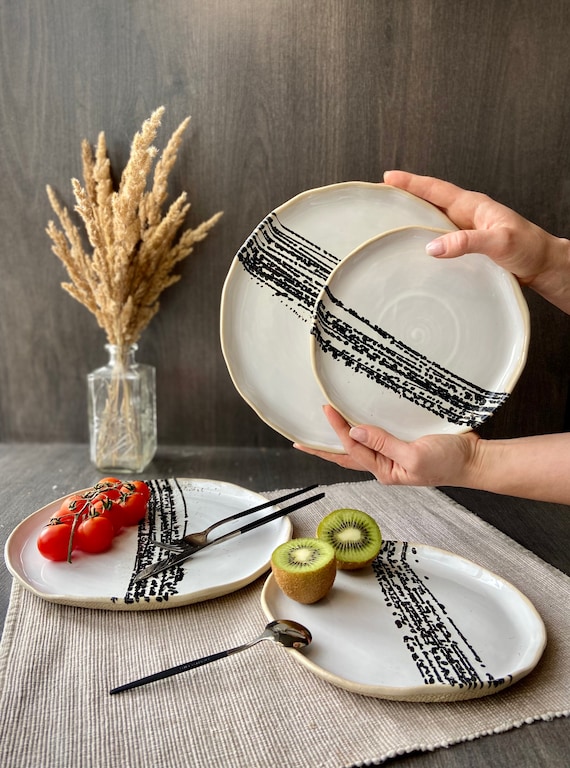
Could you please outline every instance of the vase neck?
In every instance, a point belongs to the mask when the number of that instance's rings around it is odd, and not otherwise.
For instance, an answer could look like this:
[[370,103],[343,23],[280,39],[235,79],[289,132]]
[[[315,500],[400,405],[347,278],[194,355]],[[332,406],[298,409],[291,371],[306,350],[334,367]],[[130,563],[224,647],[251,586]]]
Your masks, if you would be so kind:
[[109,355],[109,365],[112,366],[120,365],[127,367],[135,363],[135,354],[138,348],[138,344],[127,345],[127,346],[108,344],[105,347]]

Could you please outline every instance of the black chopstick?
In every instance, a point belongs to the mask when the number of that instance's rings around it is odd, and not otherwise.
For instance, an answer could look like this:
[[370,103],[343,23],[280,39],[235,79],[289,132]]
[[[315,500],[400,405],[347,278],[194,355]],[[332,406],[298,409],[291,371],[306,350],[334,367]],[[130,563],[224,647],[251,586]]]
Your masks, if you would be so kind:
[[234,515],[230,518],[225,519],[229,522],[262,510],[285,501],[289,499],[307,492],[316,488],[319,484],[315,483],[304,488],[295,490],[278,498],[270,500],[256,506],[247,509]]

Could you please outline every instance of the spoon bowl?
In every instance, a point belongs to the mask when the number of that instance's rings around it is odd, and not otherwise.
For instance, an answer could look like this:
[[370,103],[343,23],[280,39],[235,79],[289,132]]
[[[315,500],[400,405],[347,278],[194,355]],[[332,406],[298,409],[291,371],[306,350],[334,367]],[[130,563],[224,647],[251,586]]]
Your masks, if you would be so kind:
[[273,621],[268,624],[260,637],[248,645],[252,645],[260,640],[271,640],[285,647],[297,649],[298,650],[307,646],[312,642],[312,636],[309,630],[298,622],[283,619]]

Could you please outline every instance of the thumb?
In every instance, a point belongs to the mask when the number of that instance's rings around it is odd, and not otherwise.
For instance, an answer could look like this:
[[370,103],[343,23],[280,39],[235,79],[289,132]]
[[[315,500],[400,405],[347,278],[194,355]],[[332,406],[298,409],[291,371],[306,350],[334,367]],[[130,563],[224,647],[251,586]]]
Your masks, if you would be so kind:
[[393,459],[396,452],[401,441],[382,428],[366,425],[358,425],[350,429],[349,434],[351,439],[382,455]]

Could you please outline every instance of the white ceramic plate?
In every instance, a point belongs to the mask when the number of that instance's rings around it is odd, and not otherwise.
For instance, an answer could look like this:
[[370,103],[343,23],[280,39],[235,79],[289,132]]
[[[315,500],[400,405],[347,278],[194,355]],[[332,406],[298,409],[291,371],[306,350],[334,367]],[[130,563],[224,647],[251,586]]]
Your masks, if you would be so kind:
[[233,261],[223,288],[221,308],[221,344],[228,370],[239,393],[266,423],[289,439],[310,446],[342,453],[342,447],[322,412],[324,398],[312,372],[309,345],[309,335],[314,304],[329,274],[343,257],[371,237],[398,227],[417,224],[452,230],[454,226],[441,211],[422,200],[403,191],[386,185],[360,182],[347,182],[304,192],[276,209],[263,220],[242,246]]
[[[55,501],[34,513],[17,526],[6,543],[5,558],[9,571],[26,588],[45,600],[82,607],[125,610],[155,609],[173,607],[214,598],[235,591],[250,583],[269,568],[271,554],[274,548],[290,538],[292,525],[286,516],[236,538],[199,552],[182,565],[135,584],[132,579],[144,567],[166,556],[166,552],[150,544],[151,539],[169,541],[191,532],[202,530],[215,521],[267,501],[263,496],[232,484],[202,479],[166,479],[149,481],[151,492],[148,520],[139,526],[123,530],[115,539],[112,548],[106,553],[95,555],[74,552],[72,563],[48,561],[37,552],[36,540],[41,530],[60,506],[62,500]],[[222,535],[239,526],[235,521],[216,529],[215,536]],[[248,521],[270,514],[277,506],[252,514]]]
[[526,597],[504,579],[465,559],[442,550],[419,544],[387,541],[373,565],[360,571],[339,571],[332,589],[323,600],[312,605],[300,605],[281,593],[272,575],[267,578],[262,594],[262,608],[269,619],[286,618],[303,623],[313,635],[313,643],[302,653],[292,652],[297,660],[318,676],[337,686],[361,694],[380,698],[410,701],[451,701],[482,697],[503,690],[529,673],[538,663],[546,644],[546,631],[540,616]]
[[315,376],[327,400],[352,424],[361,423],[379,425],[407,441],[431,433],[460,433],[478,427],[506,400],[525,366],[529,340],[529,311],[516,279],[482,254],[469,254],[457,259],[438,259],[426,256],[425,245],[440,233],[429,228],[405,227],[372,239],[348,255],[330,274],[316,303],[310,349]]

